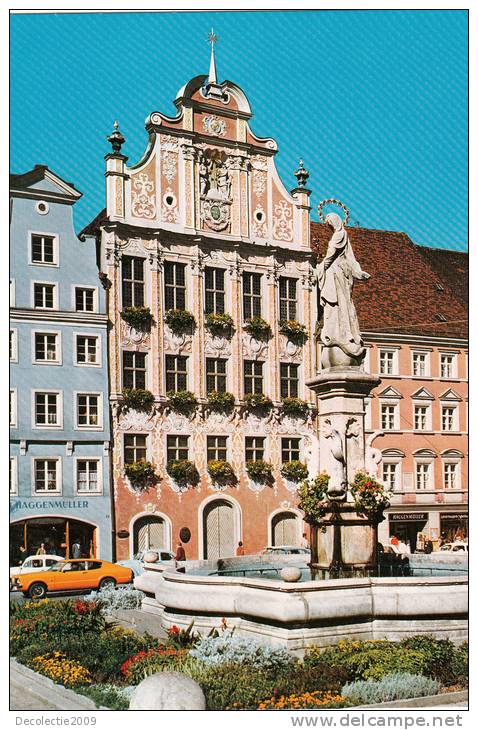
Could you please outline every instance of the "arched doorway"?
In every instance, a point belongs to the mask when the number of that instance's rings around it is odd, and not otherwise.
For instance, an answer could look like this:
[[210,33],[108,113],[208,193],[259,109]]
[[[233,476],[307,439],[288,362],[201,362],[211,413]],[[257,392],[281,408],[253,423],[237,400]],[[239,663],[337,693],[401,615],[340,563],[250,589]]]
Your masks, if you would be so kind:
[[168,544],[168,535],[165,520],[161,517],[153,515],[149,515],[138,518],[135,522],[133,530],[133,553],[135,554],[144,550],[165,548]]
[[[52,516],[44,516],[19,521],[11,524],[10,529],[10,565],[16,565],[22,562],[27,557],[35,554],[42,544],[47,553],[69,558],[76,556],[78,551],[81,557],[96,557],[96,526],[82,521],[68,518]],[[74,545],[78,546],[73,550]]]
[[272,528],[271,533],[273,546],[290,545],[300,545],[300,520],[297,514],[290,512],[281,512],[273,516],[272,521]]
[[218,499],[210,502],[205,506],[203,514],[203,553],[205,559],[213,560],[215,559],[235,556],[236,538],[234,506],[226,500]]

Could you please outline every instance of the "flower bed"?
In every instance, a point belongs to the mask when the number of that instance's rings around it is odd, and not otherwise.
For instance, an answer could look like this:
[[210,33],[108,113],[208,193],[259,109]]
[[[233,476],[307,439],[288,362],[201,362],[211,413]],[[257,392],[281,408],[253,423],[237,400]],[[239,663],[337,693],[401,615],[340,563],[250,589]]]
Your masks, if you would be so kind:
[[29,601],[11,606],[11,651],[20,662],[60,683],[92,698],[97,704],[119,710],[127,709],[135,685],[150,674],[163,671],[179,671],[197,681],[203,689],[208,710],[241,710],[328,709],[429,694],[448,687],[463,688],[467,683],[467,645],[455,646],[449,641],[426,636],[413,637],[397,642],[385,641],[344,641],[324,649],[309,647],[302,660],[282,648],[273,647],[235,635],[223,620],[221,626],[202,637],[193,630],[193,623],[185,630],[172,626],[165,641],[112,625],[104,620],[101,593],[96,600]]

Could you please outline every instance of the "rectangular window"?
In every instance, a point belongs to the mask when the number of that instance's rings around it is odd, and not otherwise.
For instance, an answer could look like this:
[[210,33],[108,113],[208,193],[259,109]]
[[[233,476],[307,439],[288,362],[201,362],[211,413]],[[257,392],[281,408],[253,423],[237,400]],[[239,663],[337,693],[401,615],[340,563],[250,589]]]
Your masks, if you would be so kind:
[[146,378],[147,372],[146,361],[147,353],[132,351],[123,351],[123,387],[126,389],[146,389]]
[[414,430],[425,430],[429,429],[429,423],[428,425],[429,415],[429,407],[421,405],[414,405]]
[[35,362],[44,362],[55,363],[59,362],[59,337],[57,333],[43,333],[35,332],[34,336],[35,358]]
[[265,447],[265,437],[245,437],[245,461],[256,461],[264,459]]
[[144,298],[144,259],[142,258],[127,256],[122,256],[122,307],[139,307],[144,306],[145,299]]
[[243,315],[245,321],[254,317],[261,317],[261,274],[249,272],[244,272],[242,276],[243,288]]
[[417,352],[413,352],[412,357],[412,366],[413,375],[419,377],[424,377],[428,375],[428,353]]
[[9,402],[9,422],[10,426],[17,426],[17,394],[16,389],[10,389]]
[[458,473],[458,465],[455,463],[444,463],[444,489],[455,489],[458,485],[458,481],[457,477]]
[[59,493],[61,490],[61,486],[59,476],[59,459],[34,459],[34,490],[38,493]]
[[96,365],[99,364],[99,338],[96,336],[89,336],[77,335],[76,340],[76,358],[78,364]]
[[96,493],[101,491],[100,474],[100,465],[98,459],[78,459],[77,462],[76,488],[78,493]]
[[299,389],[298,365],[289,363],[280,363],[280,380],[281,398],[285,398],[292,397],[297,398]]
[[381,404],[381,428],[384,430],[394,430],[396,427],[396,412],[397,406],[393,404]]
[[383,462],[383,482],[387,490],[393,491],[396,487],[397,473],[397,463]]
[[444,379],[456,378],[456,354],[452,353],[440,353],[440,377]]
[[49,392],[47,393],[35,392],[35,426],[61,426],[60,415],[60,400],[58,392]]
[[279,316],[280,320],[297,320],[297,279],[292,278],[279,277]]
[[428,489],[430,485],[431,469],[431,465],[427,463],[416,463],[416,486],[417,490],[424,490]]
[[32,234],[31,239],[31,262],[37,264],[55,264],[55,238],[52,236]]
[[219,460],[226,461],[227,459],[227,436],[207,436],[207,461]]
[[9,462],[9,492],[11,496],[17,494],[17,478],[16,457],[10,457]]
[[281,443],[281,453],[282,463],[300,460],[300,438],[282,438]]
[[213,391],[226,392],[227,388],[227,378],[226,373],[227,361],[223,359],[206,358],[206,384],[207,392],[209,393]]
[[244,363],[244,394],[254,394],[263,393],[263,363],[258,361],[250,361],[246,360]]
[[39,309],[55,309],[55,284],[43,283],[34,283],[34,308]]
[[166,355],[166,392],[177,392],[187,390],[187,356],[178,356]]
[[389,375],[393,375],[397,374],[396,369],[396,359],[397,355],[395,350],[385,350],[381,349],[379,352],[379,370],[380,374]]
[[186,265],[178,262],[171,262],[165,261],[164,266],[165,305],[166,310],[174,309],[181,310],[186,310]]
[[189,436],[169,435],[167,437],[167,462],[189,460]]
[[457,420],[456,416],[457,414],[457,410],[456,406],[442,406],[442,431],[453,431],[458,430],[457,424]]
[[77,394],[77,426],[82,427],[90,427],[97,428],[100,424],[100,396],[96,394]]
[[11,362],[16,362],[18,358],[17,347],[17,329],[10,329],[9,334],[9,358]]
[[133,463],[142,461],[146,461],[146,456],[147,450],[146,441],[147,437],[143,434],[124,434],[124,463]]
[[225,312],[225,289],[224,278],[225,272],[223,269],[213,268],[205,268],[205,310],[206,314],[212,313],[221,314]]
[[75,287],[75,307],[76,311],[81,312],[93,312],[95,309],[95,288]]

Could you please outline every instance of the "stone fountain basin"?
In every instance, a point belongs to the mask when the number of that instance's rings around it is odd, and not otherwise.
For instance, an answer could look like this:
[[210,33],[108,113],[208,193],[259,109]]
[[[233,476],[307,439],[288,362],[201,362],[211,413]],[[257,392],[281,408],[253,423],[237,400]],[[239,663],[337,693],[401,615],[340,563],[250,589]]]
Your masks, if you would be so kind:
[[398,640],[411,635],[429,633],[458,642],[467,638],[468,590],[468,576],[453,577],[357,578],[316,581],[287,584],[280,580],[183,574],[173,571],[159,572],[149,565],[144,574],[135,579],[134,585],[148,595],[143,602],[143,610],[157,615],[163,627],[167,628],[173,624],[184,628],[194,619],[196,629],[203,631],[218,627],[222,618],[226,618],[229,626],[235,626],[237,634],[250,636],[300,652],[310,643],[322,646],[347,638]]

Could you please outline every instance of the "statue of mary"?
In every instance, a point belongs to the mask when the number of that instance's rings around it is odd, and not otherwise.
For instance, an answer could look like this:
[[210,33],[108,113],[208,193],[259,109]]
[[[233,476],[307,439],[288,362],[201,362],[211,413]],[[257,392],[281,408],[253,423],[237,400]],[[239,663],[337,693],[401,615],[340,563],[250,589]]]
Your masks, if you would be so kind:
[[323,326],[320,337],[322,345],[321,363],[322,368],[360,366],[364,356],[365,350],[359,327],[358,319],[352,297],[354,279],[365,280],[371,276],[362,270],[354,255],[344,223],[337,213],[329,213],[324,221],[333,227],[334,232],[329,242],[325,256],[317,268],[317,275],[321,305],[324,311]]

